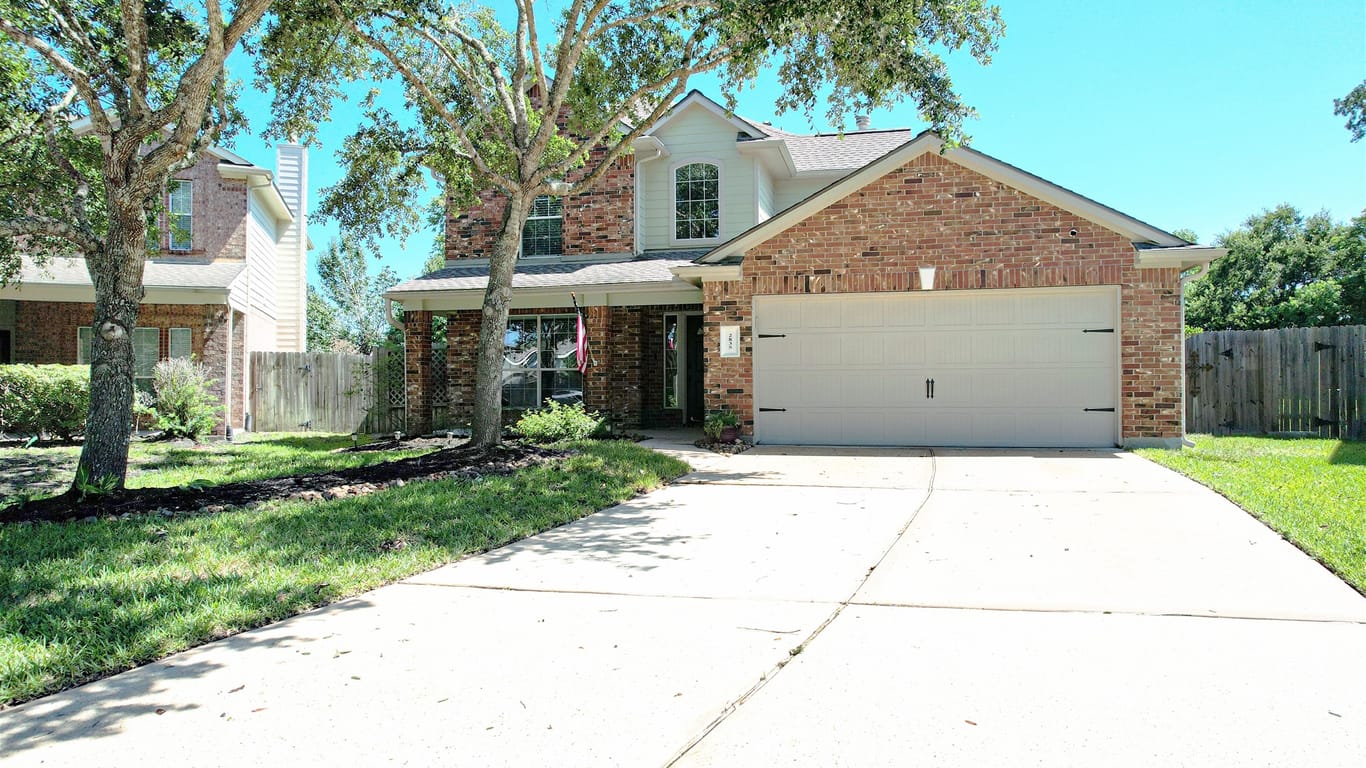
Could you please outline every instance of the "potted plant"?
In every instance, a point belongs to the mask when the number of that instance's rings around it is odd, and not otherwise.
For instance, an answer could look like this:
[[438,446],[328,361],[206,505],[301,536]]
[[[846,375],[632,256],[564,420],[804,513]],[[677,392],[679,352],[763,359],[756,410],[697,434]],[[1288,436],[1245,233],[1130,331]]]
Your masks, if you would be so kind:
[[715,411],[704,421],[703,432],[714,441],[728,443],[736,442],[739,438],[739,420],[734,412],[727,410]]

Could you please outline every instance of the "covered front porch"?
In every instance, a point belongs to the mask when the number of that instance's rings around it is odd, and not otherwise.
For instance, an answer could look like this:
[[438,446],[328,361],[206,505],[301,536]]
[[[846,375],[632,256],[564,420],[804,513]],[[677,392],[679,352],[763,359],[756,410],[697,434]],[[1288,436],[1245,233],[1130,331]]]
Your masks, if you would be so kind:
[[[550,400],[566,404],[582,402],[587,409],[603,413],[615,430],[698,425],[706,415],[701,288],[674,276],[668,269],[687,259],[653,257],[629,260],[519,265],[504,345],[501,399],[505,424]],[[473,419],[474,379],[487,265],[461,265],[406,282],[385,295],[402,305],[407,431],[415,434],[467,428]],[[577,346],[576,302],[584,317],[588,340],[586,364],[581,367]],[[444,318],[444,345],[433,335]]]

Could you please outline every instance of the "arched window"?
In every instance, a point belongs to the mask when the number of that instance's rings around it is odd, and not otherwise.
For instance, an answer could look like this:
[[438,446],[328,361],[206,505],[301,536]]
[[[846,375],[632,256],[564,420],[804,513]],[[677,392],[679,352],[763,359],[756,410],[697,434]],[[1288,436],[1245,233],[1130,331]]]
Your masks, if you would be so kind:
[[714,164],[698,162],[680,166],[675,171],[675,240],[713,239],[719,236],[720,209],[719,204],[719,168]]

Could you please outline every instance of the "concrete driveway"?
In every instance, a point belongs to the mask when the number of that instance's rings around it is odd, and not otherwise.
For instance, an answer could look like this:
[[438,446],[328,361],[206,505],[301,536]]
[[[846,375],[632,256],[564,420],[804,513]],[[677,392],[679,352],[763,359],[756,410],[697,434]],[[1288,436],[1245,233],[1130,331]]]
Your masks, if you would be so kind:
[[1132,455],[1115,452],[996,452],[762,447],[727,459],[664,440],[657,447],[686,455],[699,470],[673,486],[553,531],[272,626],[0,714],[0,764],[174,764],[649,765],[1359,765],[1366,750],[1366,599],[1215,493]]

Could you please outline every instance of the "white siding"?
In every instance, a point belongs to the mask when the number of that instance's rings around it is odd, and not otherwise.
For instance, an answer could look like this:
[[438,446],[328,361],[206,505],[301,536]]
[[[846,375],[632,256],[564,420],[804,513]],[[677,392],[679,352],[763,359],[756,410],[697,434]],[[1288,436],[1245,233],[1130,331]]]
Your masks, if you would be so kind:
[[839,177],[831,176],[829,177],[779,180],[776,185],[775,194],[775,203],[778,211],[784,210],[801,201],[823,188],[834,182]]
[[278,315],[279,299],[277,289],[278,249],[278,232],[275,217],[261,206],[255,194],[250,197],[247,233],[248,288],[248,312],[253,315],[259,312],[274,318]]
[[757,219],[756,224],[766,220],[771,217],[777,212],[775,198],[774,179],[760,163],[755,163],[755,186],[757,206]]
[[292,224],[284,225],[278,237],[276,278],[277,282],[276,349],[280,351],[304,351],[306,344],[306,303],[307,213],[307,156],[305,148],[296,144],[281,144],[277,150],[276,184],[295,218]]
[[[641,189],[641,244],[644,250],[717,244],[757,224],[754,160],[739,154],[736,149],[737,128],[701,106],[691,106],[660,129],[658,136],[671,153],[670,157],[640,165]],[[678,241],[673,238],[673,172],[678,166],[703,161],[718,164],[720,171],[720,237],[714,241]]]

